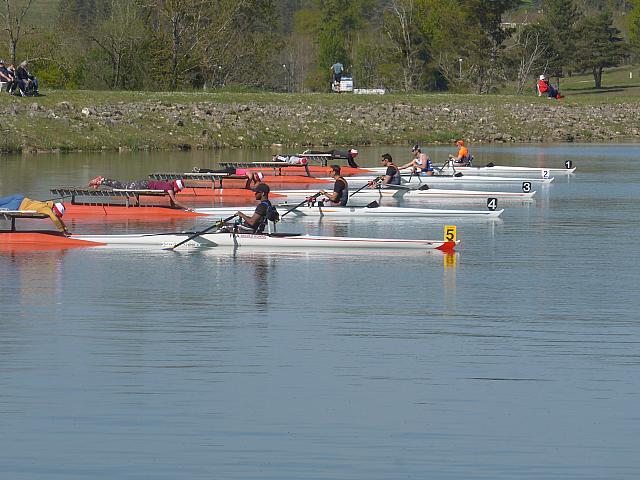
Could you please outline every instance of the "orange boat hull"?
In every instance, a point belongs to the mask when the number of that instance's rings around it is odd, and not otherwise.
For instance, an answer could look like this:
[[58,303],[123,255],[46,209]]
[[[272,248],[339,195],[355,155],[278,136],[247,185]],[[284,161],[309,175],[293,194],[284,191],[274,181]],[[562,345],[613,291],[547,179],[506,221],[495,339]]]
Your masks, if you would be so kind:
[[0,252],[31,251],[62,249],[81,247],[93,247],[103,245],[103,243],[94,242],[69,238],[58,232],[50,231],[26,231],[24,232],[0,232]]
[[[177,194],[183,197],[195,196],[198,197],[234,197],[253,200],[255,197],[255,192],[251,190],[243,188],[221,188],[211,189],[211,182],[202,182],[201,186],[190,188],[192,187],[187,187]],[[276,193],[271,193],[269,198],[285,198],[285,195],[281,195]],[[193,186],[196,182],[190,182]]]

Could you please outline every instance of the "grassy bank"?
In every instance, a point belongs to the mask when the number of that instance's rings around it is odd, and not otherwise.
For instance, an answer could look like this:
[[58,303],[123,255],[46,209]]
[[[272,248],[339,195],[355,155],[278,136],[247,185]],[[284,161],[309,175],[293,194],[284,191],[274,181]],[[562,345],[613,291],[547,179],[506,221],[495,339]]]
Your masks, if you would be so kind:
[[357,145],[449,142],[459,137],[475,142],[598,141],[616,139],[639,139],[637,120],[640,113],[640,71],[629,80],[629,69],[617,69],[614,82],[605,76],[605,88],[596,92],[588,84],[589,77],[573,77],[562,84],[567,97],[560,101],[529,95],[393,94],[387,95],[241,93],[225,92],[130,92],[52,91],[44,89],[45,97],[21,98],[0,93],[0,150],[7,152],[60,151],[139,150],[269,146],[275,144],[291,147],[313,145]]

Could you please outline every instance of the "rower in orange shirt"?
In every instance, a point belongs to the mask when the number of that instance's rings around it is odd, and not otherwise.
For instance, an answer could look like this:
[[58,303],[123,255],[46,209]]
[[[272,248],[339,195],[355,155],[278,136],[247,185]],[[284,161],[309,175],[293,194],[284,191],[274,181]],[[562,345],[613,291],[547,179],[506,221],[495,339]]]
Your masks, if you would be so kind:
[[449,159],[453,161],[455,166],[469,166],[471,162],[471,157],[468,150],[465,146],[463,139],[456,141],[455,145],[458,147],[458,152],[456,156],[449,154]]

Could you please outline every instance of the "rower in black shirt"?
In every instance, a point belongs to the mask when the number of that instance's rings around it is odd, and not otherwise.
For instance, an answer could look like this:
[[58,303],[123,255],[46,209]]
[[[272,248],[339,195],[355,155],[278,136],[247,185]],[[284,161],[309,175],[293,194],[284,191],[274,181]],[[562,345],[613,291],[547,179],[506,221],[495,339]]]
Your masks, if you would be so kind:
[[348,201],[349,195],[348,182],[340,175],[341,167],[338,165],[330,165],[331,172],[330,174],[334,179],[335,181],[332,193],[328,193],[324,190],[320,190],[320,194],[326,196],[331,205],[338,206],[346,206]]
[[238,226],[240,231],[247,232],[261,233],[269,219],[270,211],[274,209],[274,208],[269,200],[270,187],[265,183],[259,183],[255,188],[255,199],[260,202],[257,206],[252,216],[250,217],[240,211],[236,212],[236,216],[241,219],[242,223]]
[[398,168],[393,162],[392,156],[388,153],[382,154],[382,162],[385,167],[387,167],[384,178],[382,180],[382,185],[401,185],[401,176],[400,172]]

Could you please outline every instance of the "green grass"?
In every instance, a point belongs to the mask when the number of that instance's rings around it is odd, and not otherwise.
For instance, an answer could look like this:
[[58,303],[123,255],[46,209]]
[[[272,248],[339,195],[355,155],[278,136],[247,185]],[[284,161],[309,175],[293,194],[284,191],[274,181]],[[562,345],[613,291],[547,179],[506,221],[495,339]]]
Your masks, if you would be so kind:
[[[561,79],[561,91],[568,96],[575,97],[584,97],[589,101],[595,101],[597,97],[606,97],[610,102],[614,97],[618,99],[622,97],[627,98],[640,98],[640,65],[632,65],[628,66],[618,67],[604,70],[602,80],[602,89],[595,89],[595,82],[591,73],[587,73],[564,78]],[[632,78],[629,77],[631,72]]]

